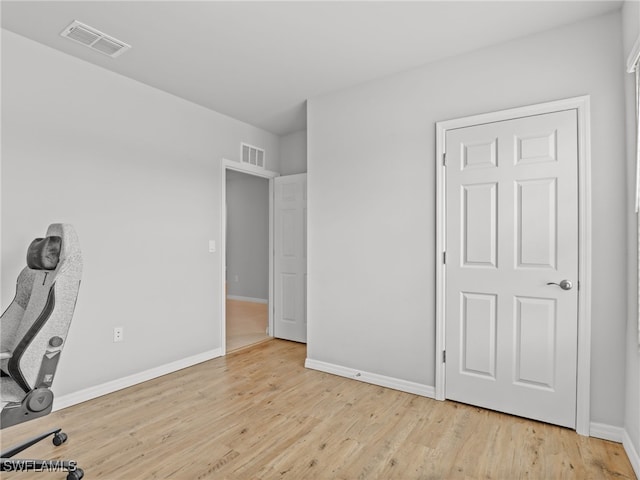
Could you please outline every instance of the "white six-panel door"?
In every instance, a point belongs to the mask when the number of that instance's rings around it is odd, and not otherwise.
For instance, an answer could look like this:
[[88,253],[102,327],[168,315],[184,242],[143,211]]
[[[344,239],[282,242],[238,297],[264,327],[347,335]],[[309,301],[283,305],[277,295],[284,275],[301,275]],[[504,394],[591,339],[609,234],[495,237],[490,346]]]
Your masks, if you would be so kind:
[[578,232],[578,146],[576,109],[450,130],[446,132],[446,279],[445,288],[446,398],[573,428],[576,424]]
[[274,305],[274,337],[306,343],[307,334],[306,315],[306,286],[307,282],[306,233],[307,191],[306,193],[307,174],[280,176],[275,179],[275,212]]

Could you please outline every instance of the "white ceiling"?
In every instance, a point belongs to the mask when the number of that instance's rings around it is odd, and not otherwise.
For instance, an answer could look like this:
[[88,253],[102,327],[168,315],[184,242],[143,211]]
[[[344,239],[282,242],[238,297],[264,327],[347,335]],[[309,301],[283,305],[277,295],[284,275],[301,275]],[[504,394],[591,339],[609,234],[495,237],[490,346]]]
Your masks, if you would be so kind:
[[[621,1],[414,1],[298,2],[246,1],[1,1],[2,27],[77,57],[214,110],[280,135],[306,128],[305,99],[418,66],[440,59],[581,20],[621,8]],[[111,59],[58,35],[74,19],[132,45],[120,58]]]

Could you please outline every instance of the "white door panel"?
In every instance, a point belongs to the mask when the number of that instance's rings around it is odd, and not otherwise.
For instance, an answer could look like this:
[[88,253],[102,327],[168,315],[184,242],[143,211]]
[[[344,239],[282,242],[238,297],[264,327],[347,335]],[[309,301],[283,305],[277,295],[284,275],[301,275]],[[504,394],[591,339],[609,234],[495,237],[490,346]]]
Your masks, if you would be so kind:
[[497,183],[482,183],[470,185],[464,185],[461,191],[463,196],[461,208],[462,222],[462,245],[463,265],[470,267],[476,266],[483,267],[496,267],[497,251]]
[[275,178],[275,262],[274,269],[275,273],[274,292],[274,337],[306,343],[306,174],[279,177]]
[[[446,398],[570,427],[575,427],[577,349],[577,292],[578,264],[577,118],[575,109],[559,112],[450,130],[446,135],[446,352]],[[559,282],[564,279],[572,280],[574,289],[565,290],[548,282]]]

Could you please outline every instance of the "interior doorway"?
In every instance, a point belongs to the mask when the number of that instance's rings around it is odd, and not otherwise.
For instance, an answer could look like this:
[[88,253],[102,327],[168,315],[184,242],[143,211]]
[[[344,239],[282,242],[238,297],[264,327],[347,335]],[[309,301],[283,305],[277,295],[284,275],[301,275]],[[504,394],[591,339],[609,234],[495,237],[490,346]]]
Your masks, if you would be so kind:
[[226,351],[232,351],[266,340],[268,336],[269,280],[269,187],[267,179],[241,172],[230,170],[226,176],[226,209],[227,213],[226,246]]
[[222,182],[224,207],[223,224],[223,266],[224,296],[222,300],[223,315],[222,336],[225,346],[225,352],[230,352],[270,339],[270,306],[272,294],[271,223],[271,203],[272,189],[270,172],[255,172],[231,165],[229,161],[224,161]]

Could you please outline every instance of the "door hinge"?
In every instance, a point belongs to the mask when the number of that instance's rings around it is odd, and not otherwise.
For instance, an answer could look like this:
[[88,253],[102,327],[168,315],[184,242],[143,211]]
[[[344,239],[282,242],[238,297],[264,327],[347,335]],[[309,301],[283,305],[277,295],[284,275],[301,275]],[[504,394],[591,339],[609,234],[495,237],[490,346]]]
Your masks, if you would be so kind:
[[446,350],[443,350],[442,353],[442,362],[445,363],[446,363]]
[[446,153],[447,152],[443,153],[442,158],[442,165],[445,166],[446,166]]
[[443,252],[443,264],[446,264],[446,252]]

